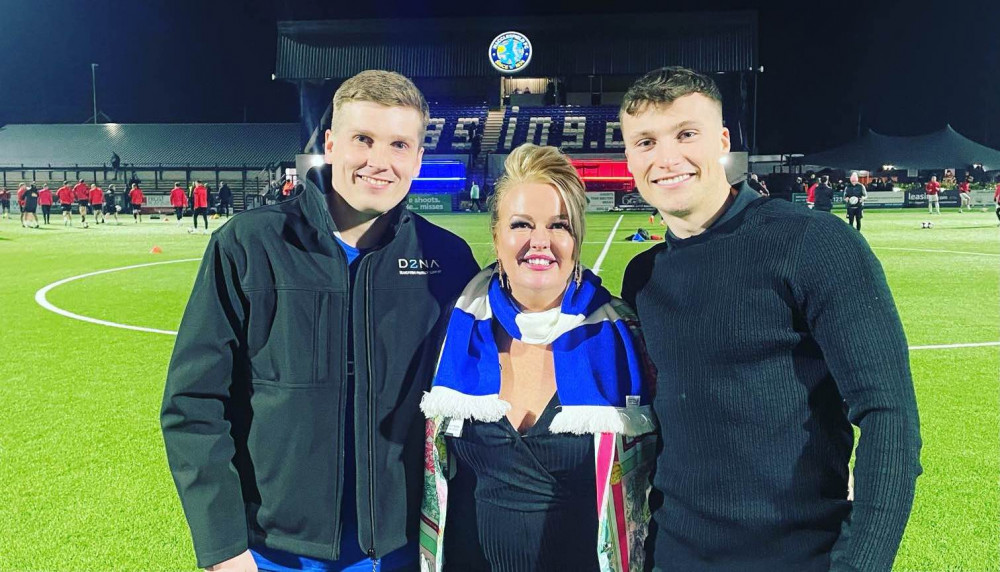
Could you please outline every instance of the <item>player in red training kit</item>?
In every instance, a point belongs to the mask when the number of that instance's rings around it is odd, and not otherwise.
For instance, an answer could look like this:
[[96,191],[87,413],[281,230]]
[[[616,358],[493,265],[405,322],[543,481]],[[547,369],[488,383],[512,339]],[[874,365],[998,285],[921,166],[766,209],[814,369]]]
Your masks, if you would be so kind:
[[195,187],[192,193],[193,220],[194,226],[189,232],[197,232],[197,220],[199,215],[202,216],[204,223],[204,234],[208,233],[207,213],[208,209],[208,193],[207,188],[201,181],[196,181]]
[[43,223],[47,225],[50,224],[51,209],[53,204],[53,195],[47,183],[38,193],[38,205],[41,207],[43,219]]
[[967,177],[966,179],[958,184],[958,188],[960,196],[960,206],[959,213],[962,213],[964,208],[972,209],[972,203],[970,189],[970,184],[972,181],[972,177]]
[[89,225],[86,221],[86,216],[90,201],[89,187],[86,184],[83,179],[80,179],[78,183],[73,188],[73,193],[79,208],[79,213],[81,217],[82,226],[87,229]]
[[184,208],[187,206],[188,202],[186,194],[180,184],[181,183],[176,183],[170,193],[170,204],[174,208],[177,224],[180,227],[182,220]]
[[62,214],[64,226],[71,226],[71,216],[74,199],[74,194],[67,180],[67,182],[57,190],[56,195],[59,202]]
[[10,205],[10,200],[11,196],[9,191],[6,188],[0,187],[0,215],[4,219],[9,219]]
[[27,190],[27,184],[21,183],[18,188],[16,195],[16,200],[19,207],[20,215],[20,221],[23,227],[25,226],[24,222],[25,216],[25,203],[24,196]]
[[144,200],[144,195],[142,191],[135,182],[133,183],[130,191],[129,192],[129,197],[132,209],[132,213],[134,218],[134,222],[141,223],[141,211]]
[[929,182],[925,184],[925,189],[927,198],[929,213],[934,214],[936,209],[937,214],[940,214],[939,194],[940,190],[940,185],[937,180],[936,176],[932,176]]
[[103,206],[104,202],[104,191],[94,183],[89,190],[89,200],[96,224],[100,224],[104,222]]
[[817,180],[811,183],[808,187],[806,191],[806,203],[808,208],[814,208],[815,202],[815,192],[819,185],[819,181]]

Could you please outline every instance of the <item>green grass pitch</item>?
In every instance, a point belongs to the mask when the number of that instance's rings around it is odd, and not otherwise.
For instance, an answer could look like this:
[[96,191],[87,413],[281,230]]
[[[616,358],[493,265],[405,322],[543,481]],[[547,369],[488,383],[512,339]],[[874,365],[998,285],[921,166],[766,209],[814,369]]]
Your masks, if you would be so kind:
[[[122,225],[64,228],[57,213],[54,225],[40,230],[22,229],[16,220],[0,221],[0,336],[4,348],[0,374],[0,570],[195,570],[188,532],[166,463],[158,421],[158,412],[173,336],[114,328],[72,319],[43,309],[35,300],[36,291],[58,280],[100,270],[139,264],[200,257],[209,237],[188,234],[171,223],[149,220],[137,226],[126,216]],[[1000,565],[1000,380],[1000,346],[912,350],[911,361],[922,423],[924,475],[919,479],[915,506],[896,563],[896,570],[997,570]],[[911,346],[1000,341],[1000,230],[991,207],[988,212],[958,213],[953,210],[932,218],[920,210],[867,210],[863,232],[885,267]],[[97,275],[52,288],[47,297],[52,304],[76,314],[119,323],[169,330],[176,330],[198,263],[182,262]],[[644,214],[625,214],[599,273],[616,294],[628,259],[651,243],[635,244],[621,240],[638,227],[652,228]],[[448,214],[429,217],[467,239],[481,264],[493,259],[487,217],[479,214]],[[590,214],[582,261],[592,267],[620,215]],[[921,230],[922,220],[934,220],[934,229]],[[149,253],[154,244],[162,249],[162,254]]]

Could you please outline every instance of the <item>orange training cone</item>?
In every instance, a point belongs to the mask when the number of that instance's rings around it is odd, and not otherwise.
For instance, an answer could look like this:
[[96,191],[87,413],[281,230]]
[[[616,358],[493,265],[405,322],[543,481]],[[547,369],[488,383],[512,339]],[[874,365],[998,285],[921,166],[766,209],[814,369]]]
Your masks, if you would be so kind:
[[163,252],[162,251],[161,247],[154,245],[150,252],[152,254],[160,254]]

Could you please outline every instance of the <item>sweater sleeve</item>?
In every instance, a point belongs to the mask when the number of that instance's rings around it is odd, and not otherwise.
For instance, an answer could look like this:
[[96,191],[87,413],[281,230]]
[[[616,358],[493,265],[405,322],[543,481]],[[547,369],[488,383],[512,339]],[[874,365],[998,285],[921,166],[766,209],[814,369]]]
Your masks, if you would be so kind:
[[630,308],[637,311],[636,297],[639,291],[650,279],[651,268],[650,251],[646,251],[637,255],[629,262],[623,275],[621,290],[621,299],[627,303]]
[[206,251],[181,323],[169,366],[161,413],[161,423],[168,461],[190,529],[199,567],[212,566],[247,550],[247,522],[239,477],[233,462],[236,451],[231,432],[234,388],[239,387],[237,357],[245,345],[242,334],[244,312],[234,264],[214,235]]
[[854,473],[854,499],[850,518],[843,526],[840,538],[832,549],[832,570],[890,570],[913,503],[916,477],[921,473],[919,423],[905,335],[880,263],[859,233],[833,216],[812,216],[801,243],[795,266],[795,289],[810,331],[821,348],[831,374],[847,404],[850,422],[860,428]]

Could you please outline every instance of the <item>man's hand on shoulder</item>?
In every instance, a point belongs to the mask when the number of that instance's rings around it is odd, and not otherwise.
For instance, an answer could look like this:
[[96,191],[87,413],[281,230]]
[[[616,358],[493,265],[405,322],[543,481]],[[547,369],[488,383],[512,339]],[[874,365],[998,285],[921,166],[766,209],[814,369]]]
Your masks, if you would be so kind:
[[258,568],[250,551],[246,551],[230,559],[206,568],[205,570],[209,572],[257,572]]

